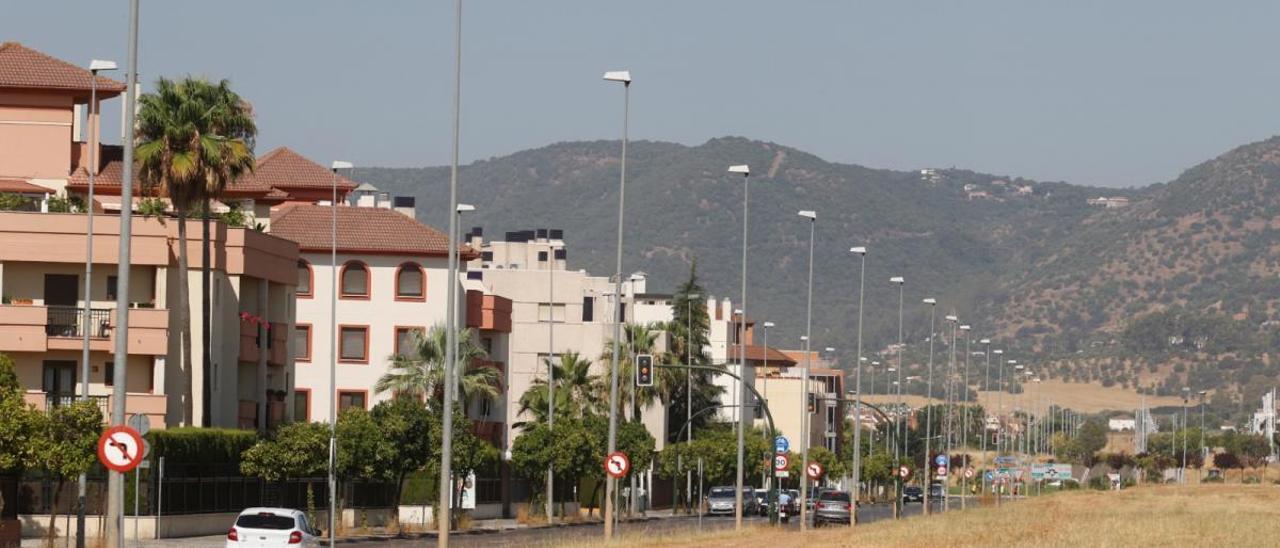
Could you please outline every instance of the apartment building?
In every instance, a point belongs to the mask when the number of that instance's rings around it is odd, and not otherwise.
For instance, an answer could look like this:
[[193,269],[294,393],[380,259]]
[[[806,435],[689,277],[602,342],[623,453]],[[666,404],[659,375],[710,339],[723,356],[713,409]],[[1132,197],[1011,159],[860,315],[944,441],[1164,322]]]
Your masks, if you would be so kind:
[[[299,372],[293,399],[294,416],[300,420],[327,421],[334,397],[329,397],[331,346],[336,347],[336,397],[338,411],[351,407],[368,408],[395,395],[374,390],[377,381],[390,370],[395,355],[412,352],[413,334],[425,335],[432,326],[444,326],[447,318],[448,264],[448,236],[415,220],[412,208],[393,209],[391,201],[363,194],[350,201],[343,198],[335,208],[326,201],[316,204],[285,204],[272,213],[271,233],[298,243],[301,255],[296,264],[298,322],[291,335]],[[459,318],[478,329],[479,341],[494,358],[481,365],[503,370],[509,309],[500,298],[459,293]],[[472,416],[483,420],[501,401],[476,401]],[[331,262],[331,226],[337,216],[337,263]],[[483,434],[493,440],[493,426],[478,425]],[[331,313],[332,295],[337,295],[336,318]],[[470,250],[464,250],[462,259],[470,259]]]
[[[101,145],[98,135],[98,108],[88,109],[91,87],[97,86],[97,103],[121,95],[124,85],[44,54],[15,43],[0,44],[0,178],[6,191],[16,190],[31,201],[14,211],[0,212],[0,350],[14,358],[29,402],[43,409],[72,400],[82,379],[82,338],[88,330],[90,394],[106,409],[113,388],[114,340],[118,333],[116,297],[120,224],[117,215],[98,215],[94,224],[93,275],[86,295],[84,281],[89,228],[85,214],[47,213],[50,196],[81,194],[91,169],[97,177],[95,188],[108,198],[90,205],[101,212],[113,193],[118,212],[121,166],[119,148]],[[203,368],[201,338],[193,336],[191,364],[182,365],[177,314],[172,313],[179,283],[188,283],[193,335],[201,332],[206,322],[200,313],[200,241],[188,240],[189,276],[177,272],[177,227],[175,222],[135,217],[130,236],[132,242],[126,412],[150,416],[154,427],[194,424],[264,428],[288,418],[286,406],[294,368],[284,334],[292,330],[294,270],[298,252],[294,243],[250,230],[216,224],[211,239],[214,282],[209,320],[213,325],[209,368]],[[187,232],[198,235],[199,227],[193,223]],[[188,379],[191,387],[190,403],[185,396]],[[189,402],[193,415],[184,413]]]
[[[707,352],[712,363],[723,364],[729,372],[743,377],[746,384],[759,390],[765,385],[761,384],[766,367],[771,371],[782,371],[796,365],[790,357],[777,349],[756,343],[756,322],[748,316],[745,323],[729,298],[718,300],[714,297],[709,297],[706,302],[709,325]],[[714,378],[714,383],[723,389],[721,407],[717,414],[721,421],[737,422],[739,410],[737,406],[739,387],[737,379],[727,375],[721,375]],[[756,407],[748,409],[748,418],[761,421],[765,418],[763,411]],[[745,338],[746,349],[745,367],[739,357],[741,353],[741,341]],[[755,397],[749,392],[745,399],[749,406],[755,404]]]
[[[570,351],[593,361],[595,374],[605,375],[609,366],[601,357],[612,340],[615,314],[619,305],[628,323],[669,321],[671,317],[669,304],[664,315],[660,301],[669,303],[669,297],[647,294],[645,274],[635,272],[624,281],[620,304],[611,277],[589,275],[585,270],[569,270],[563,230],[543,229],[507,232],[501,240],[484,240],[483,228],[473,228],[467,236],[469,245],[479,253],[469,262],[465,285],[469,295],[486,295],[485,299],[503,299],[510,310],[509,340],[505,377],[508,400],[496,416],[504,421],[503,448],[508,450],[517,433],[511,424],[529,419],[519,413],[518,400],[536,379],[547,378],[545,361],[548,357]],[[642,418],[661,450],[665,440],[666,422],[665,409],[657,405],[642,410]],[[666,338],[659,336],[658,351],[667,348]]]
[[[771,356],[768,373],[757,378],[755,386],[768,400],[777,429],[791,441],[793,447],[799,447],[804,430],[801,421],[808,414],[810,447],[824,447],[840,454],[839,439],[843,435],[845,411],[848,405],[845,401],[843,373],[814,351],[810,352],[807,364],[805,352],[801,350],[775,351],[786,358],[785,366],[774,368]],[[808,389],[803,391],[803,368],[807,365],[810,369]]]

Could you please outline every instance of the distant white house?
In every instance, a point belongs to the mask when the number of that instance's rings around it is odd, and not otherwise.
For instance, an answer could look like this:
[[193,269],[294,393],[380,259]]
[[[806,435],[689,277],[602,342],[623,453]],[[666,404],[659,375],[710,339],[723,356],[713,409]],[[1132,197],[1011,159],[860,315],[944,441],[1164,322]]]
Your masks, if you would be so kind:
[[1087,199],[1087,204],[1091,206],[1096,206],[1108,209],[1125,207],[1129,205],[1129,199],[1126,197],[1098,197]]
[[1136,427],[1136,421],[1132,418],[1113,418],[1109,420],[1109,430],[1116,432],[1133,431]]

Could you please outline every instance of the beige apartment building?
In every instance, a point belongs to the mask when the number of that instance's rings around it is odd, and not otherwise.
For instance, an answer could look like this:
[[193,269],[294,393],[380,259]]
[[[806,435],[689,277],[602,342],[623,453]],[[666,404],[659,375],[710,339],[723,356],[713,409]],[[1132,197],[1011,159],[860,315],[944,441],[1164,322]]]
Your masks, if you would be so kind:
[[[76,66],[15,43],[0,44],[0,192],[11,192],[31,200],[16,211],[0,212],[0,351],[13,357],[29,401],[41,409],[65,403],[79,393],[84,329],[89,329],[89,393],[105,407],[112,389],[114,339],[120,333],[115,306],[120,226],[116,215],[96,215],[94,230],[93,276],[86,296],[84,286],[88,231],[86,214],[47,213],[50,197],[82,194],[90,169],[96,174],[94,211],[101,212],[120,209],[120,148],[99,143],[97,108],[88,109],[91,87],[96,85],[98,102],[120,96],[125,86]],[[191,364],[182,366],[177,315],[173,313],[177,284],[185,282],[176,268],[177,222],[135,217],[132,232],[126,412],[151,417],[153,427],[208,423],[215,426],[263,428],[288,418],[286,406],[293,379],[293,361],[287,347],[293,320],[297,244],[252,230],[214,224],[211,269],[213,273],[211,369],[203,375],[200,338],[193,336]],[[188,284],[193,335],[205,325],[200,313],[200,241],[190,239]],[[193,416],[184,418],[184,388],[190,375]],[[209,417],[204,416],[206,387],[209,393]],[[200,234],[194,222],[187,232]]]

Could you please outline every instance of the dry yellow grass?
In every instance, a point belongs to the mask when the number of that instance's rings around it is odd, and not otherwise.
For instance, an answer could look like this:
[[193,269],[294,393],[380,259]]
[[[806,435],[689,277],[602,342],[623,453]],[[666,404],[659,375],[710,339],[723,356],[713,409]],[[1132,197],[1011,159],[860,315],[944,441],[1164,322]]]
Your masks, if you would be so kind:
[[[1081,383],[1066,383],[1054,380],[1028,386],[1028,392],[1024,395],[1013,395],[1006,393],[1003,398],[1004,410],[1009,411],[1018,406],[1028,406],[1033,398],[1041,405],[1045,398],[1051,398],[1054,404],[1066,407],[1083,413],[1094,413],[1109,410],[1127,411],[1131,412],[1141,404],[1142,396],[1136,392],[1115,386],[1107,388],[1097,384]],[[1146,402],[1149,407],[1170,406],[1181,406],[1182,400],[1177,397],[1166,397],[1146,396]],[[978,391],[976,394],[980,403],[987,408],[993,410],[998,408],[999,392],[990,392]],[[877,394],[866,396],[866,400],[874,404],[895,402],[895,396]],[[904,395],[903,399],[908,405],[919,407],[925,400],[924,396]]]
[[[854,532],[846,528],[829,528],[803,533],[756,527],[746,531],[648,537],[622,537],[614,546],[675,548],[682,547],[801,546],[900,546],[959,547],[1026,546],[1031,547],[1084,546],[1157,546],[1176,545],[1223,546],[1271,546],[1280,538],[1280,487],[1269,485],[1209,485],[1192,487],[1166,486],[1138,487],[1119,492],[1080,491],[1069,492],[1002,506],[953,512],[933,517],[878,522],[859,526]],[[599,546],[599,542],[569,546]]]

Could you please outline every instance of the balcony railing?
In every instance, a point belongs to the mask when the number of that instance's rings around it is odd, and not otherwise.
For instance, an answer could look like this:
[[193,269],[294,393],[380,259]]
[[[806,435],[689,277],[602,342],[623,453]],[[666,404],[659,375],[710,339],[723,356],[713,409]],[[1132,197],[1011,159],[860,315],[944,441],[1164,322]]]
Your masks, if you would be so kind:
[[[81,399],[79,395],[72,393],[45,393],[45,412],[52,411],[53,408],[72,404]],[[94,401],[98,406],[104,417],[109,415],[108,402],[108,396],[89,396],[89,400]]]
[[[83,337],[83,332],[85,311],[81,308],[68,306],[47,306],[47,312],[46,335],[54,337]],[[89,336],[95,338],[109,338],[111,309],[89,309],[90,329]]]

